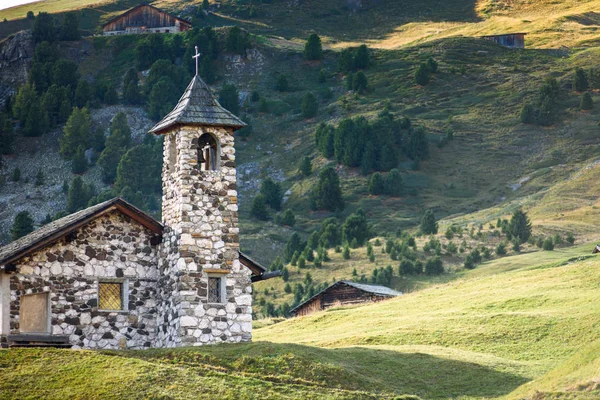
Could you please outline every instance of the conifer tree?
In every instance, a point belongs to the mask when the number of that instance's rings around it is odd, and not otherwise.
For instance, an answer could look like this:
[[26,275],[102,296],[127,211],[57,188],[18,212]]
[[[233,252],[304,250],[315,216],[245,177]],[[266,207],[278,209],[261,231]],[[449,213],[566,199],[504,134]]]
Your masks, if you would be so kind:
[[385,190],[385,184],[384,179],[380,173],[379,172],[375,172],[371,177],[369,180],[368,185],[368,192],[373,195],[376,195],[383,194]]
[[520,119],[522,123],[526,124],[530,124],[534,122],[535,122],[535,111],[534,107],[530,104],[529,103],[525,103],[522,107],[520,113]]
[[368,81],[366,75],[361,71],[360,71],[355,74],[354,73],[353,80],[352,89],[358,93],[361,94],[365,92],[367,88],[368,84]]
[[305,45],[304,56],[306,60],[320,60],[322,57],[322,45],[320,37],[314,33],[309,36]]
[[260,220],[267,220],[268,216],[267,205],[265,197],[262,193],[258,193],[253,200],[251,208],[251,215]]
[[269,176],[262,182],[260,192],[264,196],[266,204],[272,208],[277,211],[281,209],[281,203],[283,195],[281,189],[280,184],[274,181]]
[[32,137],[36,137],[40,136],[45,133],[49,127],[49,123],[47,115],[41,108],[39,99],[36,99],[30,106],[22,131],[24,136]]
[[289,90],[289,83],[287,78],[285,74],[280,74],[277,76],[276,85],[276,90],[277,90],[281,92],[285,92]]
[[13,241],[18,239],[26,235],[34,230],[34,222],[29,212],[27,211],[20,211],[16,216],[10,232],[11,232],[11,240]]
[[590,92],[586,92],[582,95],[580,103],[580,109],[583,110],[589,110],[593,109],[593,100],[591,95]]
[[38,171],[35,178],[34,186],[38,187],[41,186],[45,183],[45,178],[42,169],[38,169]]
[[224,84],[219,94],[219,103],[226,109],[235,115],[237,115],[239,108],[239,93],[237,87],[233,84]]
[[76,152],[72,157],[72,163],[71,165],[73,174],[81,174],[87,170],[88,166],[88,161],[83,147],[81,145]]
[[122,156],[124,155],[131,142],[131,131],[127,122],[127,115],[121,112],[116,114],[111,123],[109,135],[106,140],[106,146],[102,152],[97,162],[101,169],[102,180],[107,183],[112,183],[116,179],[117,169]]
[[323,209],[333,211],[344,208],[344,201],[343,201],[339,178],[337,172],[331,167],[327,167],[321,171],[318,182],[311,195],[311,207],[316,210]]
[[308,156],[304,156],[306,157],[303,157],[300,163],[299,170],[303,176],[307,177],[311,175],[312,173],[312,167],[310,158]]
[[418,68],[415,73],[415,81],[418,85],[423,86],[427,85],[429,83],[430,79],[430,73],[429,69],[426,64],[422,63]]
[[67,122],[63,130],[64,134],[59,140],[60,146],[60,152],[61,156],[67,159],[71,159],[80,148],[87,149],[89,146],[89,142],[91,134],[92,119],[89,111],[85,108],[82,109],[74,108],[72,113]]
[[79,22],[77,15],[73,12],[65,14],[63,21],[60,31],[60,39],[64,41],[75,41],[80,39]]
[[354,68],[360,69],[364,69],[368,67],[370,61],[369,58],[370,58],[369,53],[367,46],[364,44],[357,48],[353,60]]
[[91,187],[84,183],[83,179],[79,175],[72,180],[67,197],[67,203],[66,210],[69,214],[81,210],[87,207],[88,202],[93,195],[93,191]]
[[589,82],[587,77],[587,73],[581,68],[577,68],[575,74],[573,84],[574,89],[578,92],[582,92],[586,91],[589,87]]
[[365,212],[362,208],[361,208],[354,213],[349,215],[342,226],[342,237],[345,242],[350,243],[352,248],[356,248],[363,245],[371,236],[371,231],[369,227]]
[[402,177],[398,169],[392,169],[387,175],[385,179],[385,194],[396,197],[401,195],[404,189],[404,185]]
[[531,223],[527,215],[523,210],[519,209],[514,212],[509,223],[508,230],[512,236],[520,241],[520,243],[525,243],[529,239],[531,235],[532,229]]
[[409,138],[408,149],[408,155],[411,159],[416,160],[414,159],[424,160],[429,157],[429,143],[425,131],[422,127],[418,127],[420,128],[413,129],[411,133]]
[[350,73],[354,68],[354,58],[352,50],[348,48],[344,48],[340,53],[338,60],[338,66],[340,71],[344,73]]
[[434,73],[436,73],[438,68],[438,63],[431,57],[427,60],[427,64],[426,64],[429,71],[429,72]]
[[436,220],[435,216],[432,210],[427,210],[423,216],[420,225],[420,229],[423,234],[437,234],[438,230],[438,224]]
[[134,193],[140,192],[146,195],[160,192],[161,186],[161,154],[157,152],[149,145],[140,145],[132,148],[125,153],[119,162],[116,172],[116,177],[114,185],[114,190],[119,192],[128,186]]
[[323,156],[327,158],[332,158],[334,155],[334,135],[335,131],[333,127],[322,122],[317,127],[315,134],[315,138],[317,147]]
[[372,142],[368,141],[366,145],[363,153],[361,158],[360,169],[360,173],[363,175],[368,175],[372,170],[376,168],[376,155],[375,148]]
[[92,87],[88,81],[84,79],[80,79],[77,85],[75,92],[75,105],[80,108],[85,107],[89,105],[92,98]]
[[301,105],[301,110],[303,118],[307,119],[315,117],[317,115],[319,106],[317,99],[311,92],[307,92],[303,97]]

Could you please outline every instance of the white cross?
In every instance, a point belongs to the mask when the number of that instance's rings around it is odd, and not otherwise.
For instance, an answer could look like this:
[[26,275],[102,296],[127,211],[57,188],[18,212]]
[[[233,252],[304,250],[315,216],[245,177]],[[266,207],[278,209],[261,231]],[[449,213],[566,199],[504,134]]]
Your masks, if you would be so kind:
[[197,76],[198,74],[198,59],[199,59],[201,55],[202,54],[198,52],[198,46],[195,46],[195,53],[197,53],[193,56],[191,57],[195,59],[196,73]]

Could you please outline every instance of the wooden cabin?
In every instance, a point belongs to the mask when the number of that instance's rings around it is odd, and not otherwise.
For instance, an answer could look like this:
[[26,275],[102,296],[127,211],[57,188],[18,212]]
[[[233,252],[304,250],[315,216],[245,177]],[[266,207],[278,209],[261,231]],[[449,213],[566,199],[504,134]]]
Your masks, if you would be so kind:
[[525,37],[526,33],[512,33],[510,34],[504,34],[494,35],[482,36],[483,39],[490,40],[496,42],[496,43],[509,48],[514,48],[525,49]]
[[403,294],[394,290],[384,286],[359,283],[351,281],[339,281],[313,296],[290,311],[295,316],[304,316],[336,306],[357,304],[374,302],[383,300],[398,296]]
[[128,34],[157,33],[177,33],[191,29],[191,23],[148,4],[140,4],[103,25],[103,35],[106,36]]

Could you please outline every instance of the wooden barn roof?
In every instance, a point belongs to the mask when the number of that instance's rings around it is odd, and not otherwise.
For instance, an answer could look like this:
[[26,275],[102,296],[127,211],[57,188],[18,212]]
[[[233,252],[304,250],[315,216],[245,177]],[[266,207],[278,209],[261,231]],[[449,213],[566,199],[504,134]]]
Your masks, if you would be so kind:
[[402,293],[387,287],[379,285],[366,284],[349,281],[339,281],[335,283],[324,289],[305,301],[301,303],[297,306],[290,310],[290,313],[294,313],[294,312],[322,294],[326,292],[332,288],[339,285],[348,285],[363,291],[369,293],[376,295],[381,296],[393,297],[402,295]]
[[[45,225],[23,237],[16,240],[3,247],[0,247],[0,266],[7,265],[54,243],[70,233],[82,227],[88,223],[109,212],[116,210],[126,215],[158,235],[163,233],[163,225],[151,216],[121,198],[114,198],[107,201],[69,215]],[[252,271],[252,281],[264,280],[281,275],[281,271],[269,272],[261,265],[240,251],[239,258],[241,263]]]
[[140,8],[147,7],[151,8],[158,12],[166,14],[190,26],[191,26],[191,22],[187,20],[178,17],[172,14],[151,5],[146,3],[142,3],[138,5],[113,18],[102,25],[102,27],[106,26],[124,17],[133,12],[134,12]]
[[177,104],[174,109],[149,131],[149,133],[160,134],[177,125],[190,125],[221,126],[230,127],[237,129],[244,127],[246,124],[230,112],[221,106],[212,93],[210,89],[197,74],[190,83]]

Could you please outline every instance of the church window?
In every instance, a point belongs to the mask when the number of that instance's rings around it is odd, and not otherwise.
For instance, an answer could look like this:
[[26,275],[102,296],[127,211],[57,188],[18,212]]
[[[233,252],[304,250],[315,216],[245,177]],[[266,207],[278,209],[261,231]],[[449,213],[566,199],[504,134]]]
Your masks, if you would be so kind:
[[218,144],[216,140],[212,135],[208,134],[204,134],[198,139],[197,154],[198,166],[201,171],[215,171],[219,169],[219,153]]
[[98,309],[103,310],[112,311],[127,310],[126,303],[127,305],[126,296],[126,291],[127,281],[98,281]]
[[224,303],[224,289],[225,289],[223,281],[224,277],[208,277],[208,303]]

